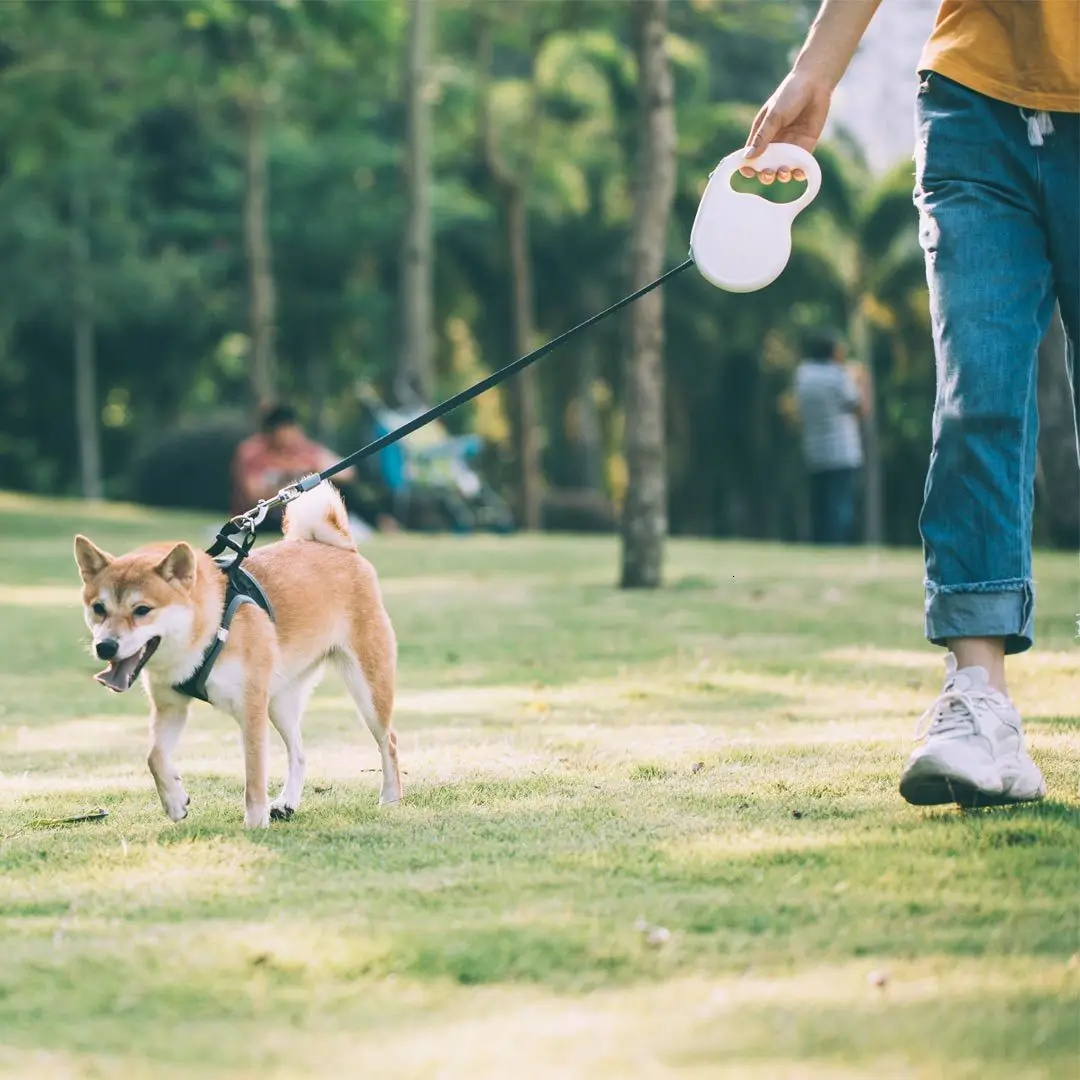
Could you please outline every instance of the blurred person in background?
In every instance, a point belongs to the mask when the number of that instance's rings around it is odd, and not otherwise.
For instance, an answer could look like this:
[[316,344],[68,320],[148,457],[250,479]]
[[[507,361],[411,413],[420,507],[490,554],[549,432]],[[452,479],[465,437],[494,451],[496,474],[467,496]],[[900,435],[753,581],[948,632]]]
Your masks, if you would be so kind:
[[830,329],[809,333],[804,339],[802,360],[796,370],[794,380],[794,399],[800,427],[803,459],[809,477],[813,543],[839,546],[853,541],[856,499],[863,456],[860,420],[865,414],[864,390],[849,367],[845,366],[846,351],[841,337]]
[[[337,462],[342,456],[310,439],[301,428],[296,410],[287,402],[270,402],[259,409],[258,431],[240,443],[235,450],[231,466],[232,488],[232,515],[238,515],[277,493],[281,488],[313,472],[320,472]],[[371,520],[382,531],[395,531],[397,523],[388,512],[385,499],[372,485],[360,484],[355,465],[334,476],[332,481],[338,488],[348,510],[354,536],[359,540],[372,533]],[[269,512],[266,520],[269,527],[280,530],[283,508]]]

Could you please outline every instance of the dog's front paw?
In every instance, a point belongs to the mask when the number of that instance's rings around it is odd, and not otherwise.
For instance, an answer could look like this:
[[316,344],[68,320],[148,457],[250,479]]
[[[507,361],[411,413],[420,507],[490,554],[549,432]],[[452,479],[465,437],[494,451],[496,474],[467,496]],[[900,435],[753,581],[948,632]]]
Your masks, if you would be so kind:
[[268,805],[264,805],[260,807],[248,807],[245,812],[244,827],[248,829],[260,829],[269,827],[270,815],[270,809]]
[[181,786],[174,791],[162,794],[162,803],[164,810],[169,819],[175,823],[182,821],[188,816],[190,798]]

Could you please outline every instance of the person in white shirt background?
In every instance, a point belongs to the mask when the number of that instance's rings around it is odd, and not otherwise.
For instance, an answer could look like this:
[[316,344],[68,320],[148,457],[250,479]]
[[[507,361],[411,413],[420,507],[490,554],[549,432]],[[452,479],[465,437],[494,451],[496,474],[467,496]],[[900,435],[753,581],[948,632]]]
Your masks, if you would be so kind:
[[826,328],[806,335],[803,345],[803,359],[795,371],[794,396],[801,428],[802,453],[809,479],[813,543],[819,544],[850,544],[854,537],[855,510],[863,456],[860,422],[865,412],[864,394],[845,364],[846,350],[840,335]]

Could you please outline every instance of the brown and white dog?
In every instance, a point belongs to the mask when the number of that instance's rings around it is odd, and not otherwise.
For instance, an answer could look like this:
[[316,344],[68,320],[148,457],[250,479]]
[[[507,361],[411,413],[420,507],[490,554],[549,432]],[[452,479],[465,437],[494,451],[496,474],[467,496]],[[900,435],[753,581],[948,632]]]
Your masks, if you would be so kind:
[[[303,710],[328,661],[335,666],[380,749],[382,770],[381,804],[394,804],[402,797],[393,721],[397,644],[373,567],[357,550],[339,494],[326,482],[288,505],[281,541],[254,550],[244,564],[272,602],[274,621],[255,604],[244,604],[235,612],[226,643],[209,675],[205,690],[212,705],[234,716],[242,730],[245,765],[245,827],[266,827],[271,817],[290,817],[300,804],[306,767],[300,732]],[[198,669],[222,622],[226,578],[210,556],[183,543],[150,545],[114,558],[80,535],[75,538],[75,558],[82,576],[86,623],[93,633],[93,654],[109,663],[97,679],[116,692],[127,691],[140,675],[151,703],[149,764],[165,813],[175,822],[186,818],[190,801],[171,758],[190,711],[191,698],[175,690]],[[288,777],[278,797],[269,804],[267,789],[268,724],[273,724],[286,744]]]

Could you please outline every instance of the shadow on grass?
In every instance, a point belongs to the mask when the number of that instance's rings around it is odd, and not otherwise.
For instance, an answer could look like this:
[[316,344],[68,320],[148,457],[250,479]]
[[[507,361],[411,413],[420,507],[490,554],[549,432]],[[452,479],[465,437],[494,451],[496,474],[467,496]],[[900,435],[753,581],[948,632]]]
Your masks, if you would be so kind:
[[[617,779],[550,775],[417,786],[399,808],[378,809],[372,789],[313,792],[293,820],[250,835],[240,829],[241,788],[234,777],[201,776],[193,819],[177,827],[164,825],[151,793],[119,795],[108,826],[23,834],[0,845],[0,922],[7,945],[0,971],[0,1027],[16,1045],[222,1063],[251,1059],[243,1040],[216,1047],[226,1021],[253,1038],[264,1023],[302,1028],[341,1021],[357,1031],[374,1021],[367,991],[393,977],[424,987],[533,986],[560,993],[649,984],[675,977],[823,966],[867,958],[917,961],[927,955],[989,963],[1063,961],[1075,948],[1075,894],[1080,846],[1080,811],[1062,802],[984,813],[922,812],[883,802],[872,759],[849,764],[853,794],[841,799],[807,760],[794,761],[781,779],[765,766],[750,789],[741,773],[627,775]],[[842,1011],[811,1003],[741,1013],[731,1032],[731,1053],[755,1056],[768,1046],[821,1058],[857,1051],[866,1003]],[[1060,1002],[1043,1017],[1048,1053],[1058,1053],[1068,1022]],[[705,1031],[689,1042],[685,1060],[709,1061],[727,1043]],[[634,923],[641,917],[671,930],[671,942],[661,950],[648,949]],[[149,1033],[177,1025],[180,1017],[199,1034],[167,1045]],[[964,1010],[939,1000],[933,1014],[955,1016],[960,1046],[970,1038]],[[902,1046],[883,1024],[864,1051]],[[951,1036],[931,1044],[926,1061],[954,1044]]]
[[[928,1000],[893,1000],[888,990],[860,1000],[829,1003],[771,1001],[768,1005],[741,1004],[717,1009],[707,1022],[679,1041],[684,1045],[664,1056],[674,1066],[739,1064],[798,1062],[803,1069],[864,1066],[866,1075],[878,1075],[874,1062],[904,1063],[907,1069],[898,1075],[940,1076],[947,1063],[950,1077],[1075,1076],[1080,1019],[1075,987],[1070,995],[1029,989],[985,991],[974,980],[966,993],[931,991]],[[929,1069],[925,1074],[908,1071],[912,1068]]]
[[[808,811],[793,821],[790,795],[675,792],[658,798],[665,781],[594,786],[579,779],[540,778],[421,787],[398,809],[379,809],[353,795],[312,799],[290,823],[248,835],[237,827],[241,793],[233,783],[220,782],[211,806],[177,828],[129,821],[122,849],[114,831],[23,834],[0,849],[0,874],[22,874],[21,896],[3,902],[0,915],[16,923],[77,913],[87,919],[121,919],[135,937],[163,924],[180,934],[185,921],[215,927],[227,937],[236,924],[285,916],[342,923],[391,943],[377,958],[366,957],[355,977],[397,974],[424,979],[445,977],[466,985],[520,980],[565,988],[652,975],[676,959],[680,968],[718,970],[798,956],[805,960],[833,960],[870,955],[1068,955],[1075,947],[1075,885],[1080,847],[1080,813],[1068,805],[1051,803],[1004,812],[924,814],[904,809],[849,818],[814,817],[814,799],[796,795]],[[643,951],[632,924],[639,915],[669,927],[679,938],[661,961]]]

